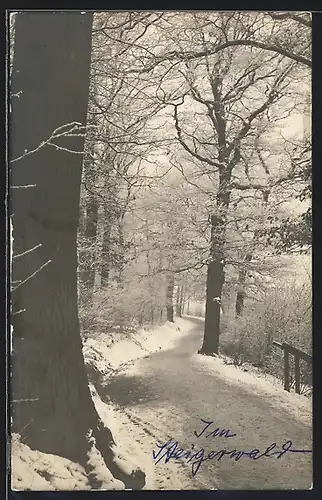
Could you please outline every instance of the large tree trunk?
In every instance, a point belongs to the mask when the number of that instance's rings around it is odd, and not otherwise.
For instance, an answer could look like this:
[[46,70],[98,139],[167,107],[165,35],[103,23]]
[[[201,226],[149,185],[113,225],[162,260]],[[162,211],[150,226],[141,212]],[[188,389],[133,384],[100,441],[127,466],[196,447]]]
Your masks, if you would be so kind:
[[219,347],[220,323],[221,298],[224,279],[224,267],[220,260],[216,260],[208,263],[207,274],[206,297],[205,324],[204,329],[204,338],[202,347],[199,352],[203,354],[211,354],[218,353]]
[[205,314],[204,339],[202,347],[198,352],[204,354],[218,354],[219,350],[220,322],[220,316],[222,292],[224,281],[224,266],[225,261],[224,248],[226,240],[226,216],[230,201],[230,184],[232,171],[234,167],[238,162],[240,158],[240,154],[239,149],[236,144],[235,152],[229,162],[229,156],[230,154],[226,139],[226,129],[227,123],[225,117],[225,107],[222,98],[222,79],[216,76],[212,81],[212,89],[214,97],[214,113],[216,120],[216,129],[218,140],[218,159],[222,165],[219,169],[219,183],[216,201],[218,212],[211,216],[211,237],[210,260],[207,271],[206,307]]
[[219,193],[217,197],[217,207],[223,212],[220,216],[214,215],[211,218],[211,258],[207,268],[206,301],[204,335],[203,343],[201,348],[197,353],[204,354],[219,354],[220,318],[222,293],[224,282],[224,264],[225,260],[224,253],[224,247],[226,235],[225,232],[225,212],[229,206],[230,194],[226,187],[230,180],[230,173],[227,169],[221,176],[219,187]]
[[[12,295],[13,323],[12,387],[13,405],[13,430],[21,434],[22,440],[32,448],[66,457],[86,466],[86,454],[89,447],[86,437],[91,429],[98,448],[112,474],[130,487],[141,487],[144,483],[144,473],[138,472],[129,477],[115,461],[111,431],[104,427],[95,409],[89,390],[82,351],[77,306],[77,231],[84,138],[79,136],[55,140],[62,149],[46,146],[12,164],[11,181],[13,186],[36,185],[32,188],[13,189],[12,205],[13,219],[13,290]],[[11,133],[11,160],[15,159],[39,146],[58,127],[74,122],[85,124],[87,107],[91,46],[92,15],[77,12],[59,13],[26,12],[17,14],[16,22],[14,59],[11,93],[20,96],[12,98]],[[19,255],[41,244],[38,248],[21,256]],[[80,154],[69,153],[66,149],[75,151]]]

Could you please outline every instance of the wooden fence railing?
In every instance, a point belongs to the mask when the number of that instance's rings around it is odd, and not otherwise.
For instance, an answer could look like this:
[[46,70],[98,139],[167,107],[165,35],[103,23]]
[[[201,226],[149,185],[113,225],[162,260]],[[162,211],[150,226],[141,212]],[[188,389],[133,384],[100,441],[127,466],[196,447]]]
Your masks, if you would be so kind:
[[290,364],[289,360],[290,354],[294,356],[295,360],[295,389],[296,393],[300,394],[300,366],[299,362],[301,358],[311,364],[312,364],[312,356],[286,343],[280,343],[273,340],[272,344],[277,347],[284,351],[284,389],[290,393]]

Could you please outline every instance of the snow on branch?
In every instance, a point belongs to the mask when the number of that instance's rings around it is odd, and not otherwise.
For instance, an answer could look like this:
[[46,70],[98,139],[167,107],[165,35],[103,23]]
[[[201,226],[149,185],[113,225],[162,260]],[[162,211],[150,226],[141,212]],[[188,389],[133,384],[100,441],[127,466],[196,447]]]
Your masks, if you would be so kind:
[[26,310],[27,309],[23,309],[19,310],[15,312],[12,313],[12,316],[24,313]]
[[83,151],[79,151],[71,150],[65,147],[62,147],[52,143],[48,143],[48,146],[52,146],[57,150],[59,150],[74,154],[78,154],[83,155]]
[[228,40],[221,44],[218,44],[201,51],[189,52],[188,51],[184,52],[172,51],[161,56],[155,56],[153,62],[145,67],[138,70],[134,69],[129,71],[130,73],[137,72],[144,73],[148,73],[164,61],[171,61],[175,60],[182,61],[188,61],[198,59],[216,54],[230,47],[239,46],[246,46],[274,52],[284,56],[307,67],[312,68],[312,62],[309,58],[293,52],[290,50],[274,43],[264,42],[248,39],[236,39],[234,40]]
[[25,398],[27,399],[12,400],[12,403],[30,402],[40,401],[39,400],[39,398]]
[[16,291],[19,287],[23,285],[28,281],[31,279],[39,272],[50,263],[53,261],[49,260],[44,264],[37,270],[29,276],[24,280],[19,283],[16,287],[12,289],[12,292]]
[[220,169],[225,167],[225,165],[219,161],[215,161],[209,158],[203,157],[205,156],[200,155],[196,149],[192,150],[188,144],[184,141],[181,128],[179,124],[178,116],[178,112],[177,110],[178,106],[182,105],[184,101],[184,96],[182,99],[182,103],[178,104],[174,104],[174,114],[173,116],[177,133],[177,137],[179,142],[186,151],[192,156],[204,163],[206,163],[212,166]]
[[14,260],[23,256],[33,251],[42,246],[42,243],[40,243],[34,247],[23,252],[14,256],[13,256],[12,260]]
[[309,28],[313,27],[312,26],[312,23],[310,19],[306,18],[303,17],[292,12],[280,13],[274,13],[270,12],[270,17],[273,19],[277,20],[290,19]]
[[[84,126],[78,122],[71,122],[71,123],[63,125],[59,127],[54,130],[49,138],[43,141],[34,149],[29,151],[26,148],[22,155],[10,161],[11,164],[19,161],[27,156],[29,156],[37,152],[44,147],[48,145],[53,146],[57,149],[60,149],[71,153],[78,154],[83,154],[83,152],[75,151],[59,146],[52,142],[54,139],[70,137],[85,137],[86,132],[90,126]],[[24,185],[20,187],[25,187]],[[17,188],[17,186],[14,187]]]

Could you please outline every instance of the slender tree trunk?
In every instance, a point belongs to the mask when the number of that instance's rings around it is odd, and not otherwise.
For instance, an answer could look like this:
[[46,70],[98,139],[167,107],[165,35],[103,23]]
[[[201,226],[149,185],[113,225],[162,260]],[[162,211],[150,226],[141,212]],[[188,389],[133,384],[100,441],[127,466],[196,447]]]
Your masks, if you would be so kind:
[[180,302],[181,286],[178,285],[176,291],[176,316],[181,317]]
[[104,213],[104,229],[102,247],[102,253],[101,276],[101,283],[104,288],[108,286],[110,270],[111,262],[110,263],[111,257],[110,253],[111,247],[111,228],[112,230],[111,221],[111,215],[110,211],[107,206],[105,206]]
[[102,161],[108,166],[107,171],[105,174],[104,183],[104,188],[106,195],[105,204],[104,202],[103,218],[102,222],[103,226],[102,251],[101,256],[101,264],[100,269],[101,285],[103,288],[108,287],[111,270],[114,264],[114,259],[112,259],[112,233],[113,225],[115,224],[116,214],[115,200],[117,196],[116,193],[116,182],[112,173],[113,171],[113,158],[111,158],[107,151],[106,151]]
[[[235,307],[235,311],[236,317],[243,315],[244,303],[245,293],[244,288],[241,284],[241,288],[237,290],[236,301]],[[240,281],[241,283],[244,278],[242,271],[239,271],[239,283]]]
[[150,308],[150,322],[153,326],[154,325],[155,319],[154,309],[153,304]]
[[245,260],[245,264],[239,269],[238,286],[236,299],[235,310],[236,317],[240,316],[243,314],[245,294],[245,285],[247,274],[247,267],[246,269],[247,262],[251,262],[252,256],[249,252],[245,257],[244,262]]
[[80,274],[80,278],[85,289],[84,292],[84,298],[91,300],[93,295],[95,275],[95,247],[97,235],[98,205],[97,201],[94,195],[90,195],[86,203],[86,215],[85,220],[84,235],[86,248],[83,249],[82,256],[83,262]]
[[125,252],[124,231],[124,215],[126,214],[122,214],[118,221],[118,249],[119,253],[118,268],[118,281],[119,283],[123,283],[124,278],[125,256]]
[[167,274],[167,278],[166,299],[167,321],[174,322],[174,309],[173,302],[174,282],[174,275],[173,273],[169,273]]
[[[149,292],[150,296],[149,301],[146,306],[146,308],[148,311],[148,321],[151,325],[155,323],[155,313],[154,292],[155,282],[154,284],[155,279],[153,271],[153,267],[151,261],[150,253],[149,250],[146,253],[146,257],[148,276],[148,282]],[[146,240],[149,244],[150,239],[149,236],[148,227],[146,227],[145,232],[146,236]]]
[[[131,476],[118,465],[113,448],[115,444],[110,430],[104,426],[96,411],[90,394],[82,351],[77,305],[77,232],[84,137],[70,137],[55,140],[62,149],[47,146],[12,164],[11,181],[13,186],[36,185],[32,188],[14,189],[12,199],[14,251],[13,281],[21,286],[12,292],[13,313],[23,312],[13,315],[12,391],[13,401],[13,428],[31,448],[69,458],[86,466],[88,448],[87,434],[91,431],[98,447],[111,473],[130,487],[143,487],[144,475],[140,470]],[[58,128],[71,122],[86,123],[91,46],[92,15],[75,12],[62,13],[24,12],[16,16],[15,49],[11,92],[20,96],[12,99],[11,130],[11,159],[15,159],[36,148]],[[19,255],[41,244],[36,250]],[[73,154],[65,149],[79,152]]]
[[184,296],[184,287],[182,282],[181,285],[177,287],[176,300],[176,314],[178,317],[182,317],[183,312]]
[[[160,321],[163,322],[165,317],[166,300],[166,296],[163,300],[160,309]],[[159,257],[159,270],[162,270],[163,268],[163,262],[164,258],[163,251],[162,247],[160,248]],[[160,275],[160,287],[163,287],[164,285],[164,275]]]
[[180,294],[179,305],[180,317],[182,317],[184,306],[184,283],[181,284]]
[[[97,240],[98,206],[97,198],[92,190],[92,186],[96,179],[95,164],[94,165],[95,149],[95,143],[90,138],[87,145],[88,151],[84,156],[84,181],[87,188],[86,193],[83,226],[84,245],[80,252],[81,265],[80,272],[80,279],[83,285],[83,300],[88,301],[92,300],[94,290],[95,274],[95,251]],[[92,117],[90,121],[90,125],[96,125],[96,120]]]

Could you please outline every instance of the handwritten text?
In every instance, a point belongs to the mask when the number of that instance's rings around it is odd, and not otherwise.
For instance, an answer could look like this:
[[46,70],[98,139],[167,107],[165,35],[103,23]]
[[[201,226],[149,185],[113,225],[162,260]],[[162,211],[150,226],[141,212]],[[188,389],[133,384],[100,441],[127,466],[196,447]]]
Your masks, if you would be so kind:
[[[191,466],[192,475],[195,476],[204,462],[211,460],[215,460],[218,462],[225,457],[237,461],[243,458],[247,458],[253,460],[258,460],[265,457],[268,458],[274,457],[279,460],[288,453],[311,453],[312,450],[295,449],[291,440],[287,440],[279,447],[276,442],[271,443],[264,451],[256,448],[247,451],[234,449],[232,447],[228,449],[224,448],[208,452],[202,447],[198,447],[192,444],[190,450],[185,449],[180,446],[177,440],[170,439],[164,443],[156,443],[157,450],[152,451],[153,459],[156,465],[161,462],[168,463],[171,459],[184,461]],[[200,420],[204,425],[202,431],[198,433],[195,430],[194,435],[198,438],[202,436],[207,438],[212,437],[216,437],[231,438],[237,435],[229,429],[222,429],[218,427],[212,431],[209,430],[214,421]]]

